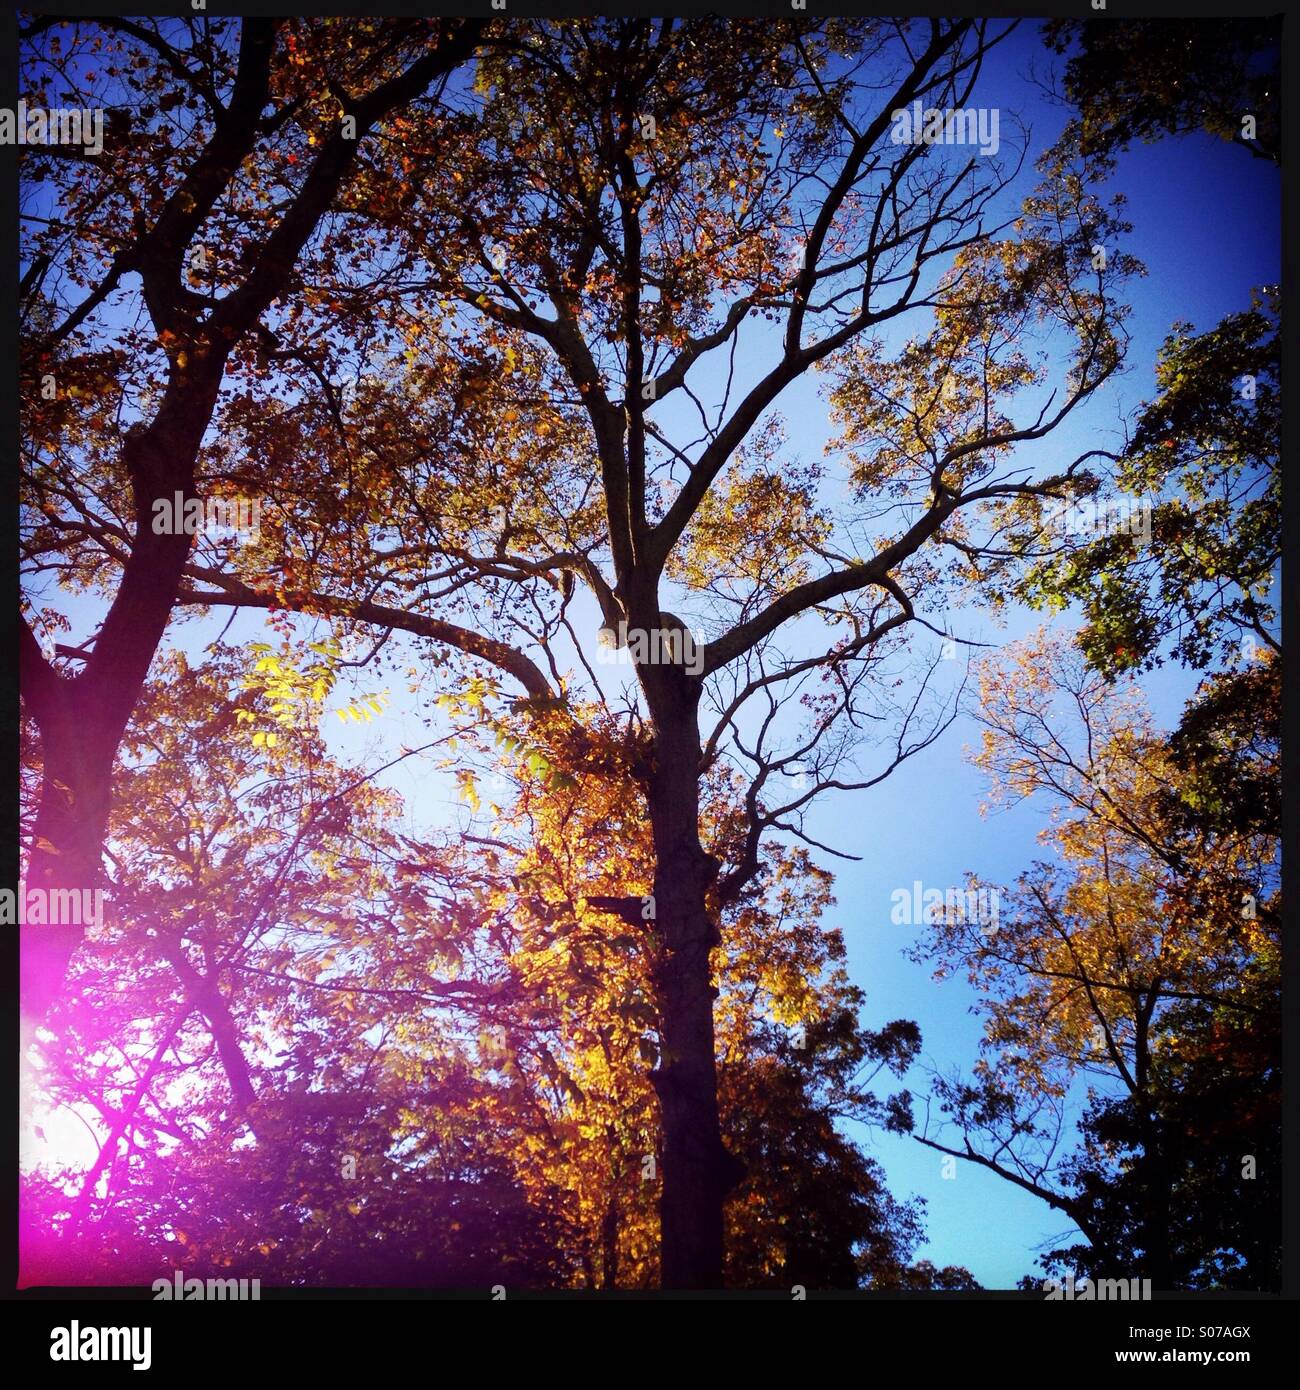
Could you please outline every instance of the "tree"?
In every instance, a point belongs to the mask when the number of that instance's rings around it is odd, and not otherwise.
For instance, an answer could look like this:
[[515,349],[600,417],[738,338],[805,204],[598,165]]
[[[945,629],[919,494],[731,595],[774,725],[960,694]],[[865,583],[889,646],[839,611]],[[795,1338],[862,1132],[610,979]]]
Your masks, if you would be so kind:
[[1149,509],[1147,535],[1126,527],[1053,550],[1017,581],[1016,592],[1035,605],[1057,610],[1077,601],[1085,621],[1077,639],[1093,667],[1107,674],[1154,667],[1169,658],[1198,670],[1260,644],[1280,653],[1272,595],[1281,556],[1280,377],[1279,305],[1276,290],[1267,290],[1243,313],[1232,315],[1199,336],[1184,322],[1165,341],[1156,367],[1158,395],[1139,412],[1115,472],[1118,489]]
[[1255,157],[1280,163],[1280,23],[1276,17],[1208,20],[1190,24],[1174,20],[1051,20],[1045,27],[1047,43],[1057,54],[1071,53],[1063,72],[1063,96],[1080,111],[1064,138],[1078,142],[1087,156],[1109,160],[1136,139],[1149,143],[1160,138],[1199,130],[1243,145]]
[[[1153,1269],[1147,1262],[1163,1247],[1169,1286],[1182,1289],[1226,1289],[1271,1293],[1281,1286],[1282,1149],[1280,1064],[1280,1001],[1277,962],[1266,959],[1245,973],[1236,1005],[1222,1009],[1198,1002],[1178,1004],[1165,1017],[1159,1041],[1161,1060],[1142,1105],[1134,1098],[1097,1099],[1081,1119],[1082,1144],[1062,1166],[1062,1176],[1087,1218],[1095,1243],[1054,1249],[1042,1258],[1046,1269],[1107,1278],[1118,1267]],[[1163,1215],[1169,1223],[1163,1242],[1153,1229],[1152,1214]]]
[[[934,1094],[964,1141],[956,1148],[923,1125],[920,1141],[990,1168],[1069,1215],[1089,1242],[1052,1251],[1047,1263],[1106,1274],[1137,1268],[1158,1287],[1270,1287],[1277,1275],[1277,1159],[1280,1136],[1277,821],[1273,796],[1228,815],[1224,808],[1277,778],[1277,706],[1262,698],[1272,717],[1208,751],[1156,734],[1131,688],[1111,687],[1067,643],[1029,642],[983,671],[985,739],[977,761],[993,775],[1001,799],[1046,793],[1054,804],[1052,826],[1042,834],[1056,849],[1057,862],[1036,864],[1003,894],[1010,907],[991,931],[957,920],[935,924],[919,955],[938,961],[940,975],[964,968],[985,994],[985,1053],[971,1081],[941,1077]],[[1089,1081],[1079,1149],[1062,1159],[1070,1088],[1081,1077]],[[1265,656],[1252,678],[1276,696],[1277,662]],[[1227,1087],[1247,1088],[1239,1103],[1224,1105]]]
[[[482,795],[514,789],[491,839],[421,842],[408,833],[397,798],[325,754],[317,727],[323,704],[340,696],[319,668],[303,683],[275,656],[247,675],[239,649],[215,648],[201,667],[174,653],[143,699],[124,744],[109,849],[121,913],[79,954],[34,1084],[49,1105],[70,1107],[99,1133],[101,1156],[86,1175],[32,1174],[24,1202],[25,1281],[152,1280],[167,1271],[288,1283],[648,1287],[659,1275],[654,1196],[659,1180],[653,1091],[642,1064],[662,1043],[650,982],[662,954],[652,918],[610,932],[610,890],[653,870],[649,825],[624,806],[625,748],[614,727],[517,717],[497,724]],[[875,1074],[907,1067],[919,1042],[908,1023],[869,1032],[857,1021],[864,996],[845,979],[840,935],[819,926],[830,884],[801,854],[773,852],[769,891],[726,914],[720,983],[722,1124],[752,1163],[729,1216],[731,1278],[749,1286],[854,1287],[860,1280],[923,1287],[930,1273],[907,1262],[920,1230],[919,1204],[894,1201],[876,1165],[834,1127],[838,1118],[879,1125],[902,1103],[877,1101],[868,1089]],[[420,751],[447,763],[457,738],[480,739],[475,694],[462,700],[467,728]],[[734,789],[714,775],[710,813],[742,823]]]
[[[240,21],[200,20],[163,26],[122,19],[61,34],[59,19],[36,19],[25,29],[31,97],[38,104],[56,80],[87,108],[103,104],[144,124],[131,140],[118,120],[102,160],[74,160],[55,144],[24,150],[24,188],[58,216],[39,217],[26,245],[27,335],[23,357],[29,573],[53,571],[99,584],[112,593],[97,633],[50,660],[28,621],[20,628],[22,697],[40,732],[45,782],[27,865],[27,881],[43,891],[98,886],[115,753],[173,609],[194,536],[178,524],[160,528],[157,504],[200,497],[199,452],[217,406],[228,365],[273,304],[303,291],[294,266],[352,179],[362,138],[467,59],[483,23],[395,21],[347,33],[330,26]],[[56,996],[82,931],[66,923],[23,932],[23,1013],[36,1021]],[[149,319],[149,334],[135,326],[118,293],[129,275],[140,280],[130,298]],[[97,469],[104,505],[95,508],[81,480],[82,468]],[[88,530],[98,541],[87,557],[81,544]]]
[[[1170,656],[1199,670],[1224,657],[1235,636],[1279,650],[1269,596],[1280,555],[1280,354],[1278,289],[1271,285],[1257,293],[1251,308],[1198,335],[1190,323],[1175,323],[1157,361],[1158,396],[1138,413],[1115,474],[1119,490],[1148,504],[1150,530],[1140,549],[1129,535],[1105,535],[1092,542],[1055,550],[1018,578],[1016,594],[1034,604],[1058,610],[1071,600],[1082,603],[1088,621],[1079,639],[1093,668],[1110,674],[1157,665]],[[1052,20],[1044,28],[1048,47],[1067,54],[1061,97],[1079,109],[1049,159],[1079,152],[1110,172],[1135,138],[1147,142],[1202,130],[1242,144],[1250,154],[1280,164],[1280,28],[1275,18],[1222,20],[1193,25],[1135,19],[1116,23]]]
[[[416,166],[414,199],[391,210],[392,262],[370,302],[378,337],[345,406],[327,392],[270,422],[241,421],[246,438],[294,442],[311,416],[334,425],[312,441],[330,460],[264,555],[188,567],[187,604],[293,610],[353,630],[406,631],[426,649],[491,664],[523,686],[523,711],[577,721],[581,695],[600,695],[589,634],[595,622],[631,653],[636,683],[621,734],[643,771],[624,790],[643,801],[654,836],[653,877],[607,897],[652,896],[666,955],[652,982],[664,1040],[653,1078],[663,1124],[662,1277],[669,1286],[717,1286],[723,1269],[723,1201],[744,1173],[721,1139],[712,963],[724,914],[761,880],[766,834],[803,835],[803,811],[820,790],[865,788],[938,736],[947,721],[921,690],[894,704],[887,670],[908,625],[937,628],[924,614],[973,581],[975,564],[1022,509],[1080,474],[1088,455],[1033,479],[1026,452],[1094,394],[1120,362],[1124,332],[1111,291],[1133,262],[1092,253],[1124,228],[1088,191],[1083,170],[1059,164],[1017,217],[1001,201],[1009,175],[994,161],[894,139],[891,113],[914,102],[958,108],[970,99],[985,55],[1005,34],[982,24],[787,23],[743,26],[706,19],[516,25],[516,41],[486,55],[458,118],[464,162],[449,185],[420,154],[432,141],[418,121],[396,159]],[[831,369],[849,446],[858,449],[850,504],[828,506],[821,469],[786,467],[776,405],[815,367]],[[710,842],[701,815],[701,780],[718,764],[747,770],[742,832]],[[1056,388],[1024,352],[1033,339],[1065,348]],[[783,745],[778,711],[803,709],[807,726]],[[863,767],[872,726],[884,726],[884,759]],[[698,386],[721,406],[691,431]],[[914,341],[893,353],[885,330],[911,322]]]

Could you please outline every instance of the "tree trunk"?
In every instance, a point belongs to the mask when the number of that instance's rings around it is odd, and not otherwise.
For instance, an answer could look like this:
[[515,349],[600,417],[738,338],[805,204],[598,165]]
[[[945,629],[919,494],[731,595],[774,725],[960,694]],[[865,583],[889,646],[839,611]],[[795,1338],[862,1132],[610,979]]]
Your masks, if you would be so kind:
[[[68,709],[42,727],[43,781],[25,887],[43,891],[47,905],[57,901],[55,895],[70,891],[79,904],[83,890],[98,889],[101,877],[101,845],[110,805],[112,750],[105,759],[98,748],[87,745],[68,724],[75,703],[67,700]],[[44,924],[26,923],[21,928],[21,1012],[32,1023],[39,1022],[61,990],[68,962],[82,939],[85,924],[49,921]]]
[[660,668],[644,676],[656,729],[655,760],[648,795],[656,858],[655,923],[662,935],[666,953],[659,978],[663,1052],[653,1079],[660,1102],[664,1143],[661,1212],[662,1285],[667,1288],[719,1288],[722,1284],[724,1198],[745,1173],[743,1167],[722,1145],[715,1064],[710,951],[720,938],[706,901],[717,874],[717,862],[703,851],[698,835],[698,771],[701,754],[697,718],[699,682],[672,668]]
[[1145,1142],[1147,1177],[1142,1224],[1142,1239],[1144,1258],[1143,1276],[1150,1279],[1154,1292],[1173,1291],[1177,1283],[1173,1267],[1172,1236],[1173,1205],[1172,1198],[1173,1174],[1166,1156],[1158,1121],[1151,1121]]
[[619,1271],[618,1247],[620,1216],[617,1200],[612,1194],[607,1201],[602,1219],[600,1232],[601,1244],[601,1290],[617,1290]]
[[1174,1288],[1171,1227],[1173,1174],[1168,1159],[1161,1118],[1150,1094],[1151,1074],[1151,1022],[1159,996],[1158,988],[1153,987],[1135,1012],[1134,1045],[1134,1096],[1140,1109],[1144,1156],[1145,1188],[1142,1194],[1143,1208],[1140,1224],[1144,1258],[1143,1277],[1150,1279],[1153,1291],[1168,1291]]
[[[171,391],[152,426],[128,436],[123,453],[133,485],[136,529],[121,583],[81,676],[65,679],[47,664],[29,635],[20,654],[22,691],[41,734],[43,781],[26,884],[46,892],[95,890],[102,879],[102,845],[111,808],[114,765],[118,747],[167,624],[193,538],[175,530],[158,535],[153,526],[155,498],[194,497],[194,460],[220,385],[220,363],[194,379],[189,391]],[[84,936],[84,925],[66,923],[25,926],[22,933],[21,1012],[30,1022],[39,1022],[61,990],[68,963]]]

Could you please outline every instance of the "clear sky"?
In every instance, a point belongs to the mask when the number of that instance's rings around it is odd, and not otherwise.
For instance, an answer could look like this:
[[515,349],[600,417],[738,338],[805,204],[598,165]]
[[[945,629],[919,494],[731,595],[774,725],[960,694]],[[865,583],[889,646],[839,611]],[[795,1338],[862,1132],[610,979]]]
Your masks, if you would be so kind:
[[[916,930],[890,924],[891,892],[919,880],[928,887],[960,887],[969,871],[993,883],[1011,881],[1041,850],[1034,837],[1044,823],[1042,810],[1029,803],[985,819],[978,814],[988,786],[962,753],[979,735],[964,716],[931,748],[904,764],[883,785],[865,792],[832,795],[807,821],[811,836],[861,858],[861,862],[825,861],[837,874],[836,905],[828,919],[845,933],[852,977],[867,993],[866,1023],[876,1027],[893,1018],[914,1018],[922,1029],[926,1065],[967,1070],[975,1058],[980,1023],[970,1013],[973,995],[962,978],[940,985],[903,955]],[[1149,276],[1129,283],[1129,370],[1048,445],[1063,462],[1087,448],[1114,444],[1116,421],[1152,391],[1156,349],[1175,321],[1188,320],[1200,331],[1249,304],[1251,288],[1280,279],[1279,181],[1275,168],[1209,136],[1191,136],[1133,150],[1121,157],[1113,187],[1129,196],[1130,247],[1147,265]],[[922,1195],[928,1203],[928,1240],[920,1253],[938,1264],[964,1264],[985,1287],[1008,1287],[1032,1270],[1035,1250],[1068,1230],[1064,1218],[992,1174],[962,1163],[952,1181],[941,1178],[941,1156],[909,1139],[871,1132],[858,1136],[883,1167],[895,1195]],[[1032,158],[1051,142],[1067,115],[1026,78],[1031,62],[1043,72],[1055,61],[1040,44],[1037,24],[1028,22],[991,57],[971,104],[1002,108],[1004,138],[1012,110],[1031,128],[1030,159],[1013,191],[1019,199],[1033,184]],[[376,723],[361,729],[334,727],[329,737],[340,753],[374,765],[428,739],[425,710],[397,686],[392,707]],[[387,779],[406,795],[413,825],[460,824],[466,812],[448,779],[408,762]],[[814,458],[831,432],[818,377],[800,383],[781,401],[792,453]],[[1165,669],[1142,682],[1158,718],[1171,725],[1194,684],[1183,672]],[[1038,625],[1037,615],[1014,614],[1001,632],[967,612],[954,629],[964,636],[992,642],[1011,640]],[[188,624],[172,636],[195,654],[226,624],[227,613]],[[256,616],[240,615],[227,640],[254,640],[265,635]],[[925,1074],[918,1068],[906,1082],[915,1093],[925,1091]]]

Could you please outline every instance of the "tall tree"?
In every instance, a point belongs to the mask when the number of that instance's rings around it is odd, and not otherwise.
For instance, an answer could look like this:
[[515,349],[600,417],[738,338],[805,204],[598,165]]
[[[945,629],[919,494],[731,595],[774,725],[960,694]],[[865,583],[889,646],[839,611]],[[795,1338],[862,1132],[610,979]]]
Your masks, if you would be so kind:
[[[229,363],[272,305],[304,292],[296,266],[354,173],[361,141],[395,111],[419,97],[469,56],[483,22],[397,21],[357,29],[273,20],[109,21],[89,26],[40,17],[24,31],[28,100],[41,106],[54,86],[86,108],[109,107],[111,117],[103,155],[79,160],[59,145],[25,147],[24,195],[51,216],[34,214],[25,249],[29,328],[22,361],[30,572],[89,572],[109,590],[101,624],[79,644],[47,656],[28,621],[20,626],[21,695],[40,732],[45,782],[27,866],[27,882],[41,890],[84,889],[101,883],[101,845],[111,805],[114,755],[171,614],[194,538],[178,521],[159,527],[157,504],[187,503],[211,487],[195,470]],[[74,924],[50,924],[23,934],[22,998],[25,1017],[39,1019],[57,995],[82,930]],[[89,561],[69,553],[90,527],[100,542]],[[85,471],[102,470],[101,508],[81,480]],[[94,564],[106,543],[112,569]]]
[[[666,1045],[654,1073],[664,1129],[663,1280],[673,1286],[715,1286],[722,1276],[723,1201],[743,1172],[720,1138],[711,959],[721,914],[761,873],[760,841],[774,829],[802,835],[803,812],[819,790],[870,786],[944,727],[920,694],[901,703],[882,764],[863,768],[857,731],[879,721],[880,673],[907,624],[930,626],[923,605],[963,579],[1013,509],[1081,471],[1087,457],[1031,480],[1024,453],[1092,395],[1119,363],[1124,333],[1110,290],[1132,263],[1092,252],[1123,229],[1062,164],[1014,217],[999,160],[896,138],[895,110],[967,105],[987,51],[1003,35],[973,23],[736,25],[707,20],[519,25],[519,44],[486,60],[462,124],[467,163],[455,188],[424,179],[416,205],[396,211],[389,371],[372,361],[336,443],[369,529],[358,569],[359,528],[330,535],[335,489],[282,536],[297,581],[291,592],[260,574],[192,566],[191,603],[288,608],[410,633],[494,664],[520,682],[534,710],[571,698],[602,653],[569,619],[575,585],[584,587],[606,634],[631,652],[639,693],[628,726],[646,739],[643,795],[656,840],[652,892],[668,955],[654,982]],[[829,506],[822,469],[787,467],[775,407],[816,366],[840,368],[839,401],[857,454],[849,506]],[[711,845],[701,831],[700,778],[719,759],[748,770],[745,833]],[[1069,346],[1055,390],[1022,347],[1038,335]],[[801,708],[808,726],[780,748],[779,710]],[[891,352],[884,333],[912,316],[917,339]],[[704,634],[697,651],[670,608],[684,610]]]
[[[935,923],[918,956],[937,961],[940,976],[964,969],[983,994],[984,1054],[972,1079],[939,1078],[934,1093],[946,1118],[919,1130],[921,1142],[988,1167],[1071,1217],[1088,1242],[1053,1252],[1049,1261],[1109,1276],[1136,1268],[1159,1288],[1271,1286],[1277,1275],[1280,1041],[1276,663],[1270,656],[1255,665],[1258,723],[1239,721],[1232,745],[1216,735],[1211,748],[1159,737],[1131,686],[1109,686],[1069,643],[1035,640],[984,666],[981,715],[987,729],[977,761],[992,775],[1001,799],[1047,795],[1054,819],[1042,838],[1056,850],[1055,861],[1037,863],[1008,890],[994,930],[955,920]],[[1088,1086],[1078,1150],[1062,1153],[1076,1083]],[[1227,1087],[1242,1087],[1241,1104],[1222,1108]],[[955,1124],[960,1144],[939,1135]]]

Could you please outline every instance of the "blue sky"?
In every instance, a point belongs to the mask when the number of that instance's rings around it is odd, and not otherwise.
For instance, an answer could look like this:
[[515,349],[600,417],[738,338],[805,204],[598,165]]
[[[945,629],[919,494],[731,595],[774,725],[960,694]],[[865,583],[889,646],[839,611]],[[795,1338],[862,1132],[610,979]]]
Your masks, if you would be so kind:
[[[942,1069],[970,1068],[980,1029],[965,980],[934,983],[927,968],[904,958],[915,931],[889,923],[890,895],[899,886],[960,886],[970,871],[991,882],[1009,882],[1041,851],[1034,838],[1044,823],[1042,809],[1028,803],[983,819],[978,812],[988,786],[961,754],[979,735],[964,716],[934,746],[901,766],[884,784],[870,791],[835,795],[813,810],[807,828],[814,837],[861,858],[860,862],[826,861],[837,873],[836,905],[828,920],[844,931],[852,977],[867,992],[866,1022],[873,1027],[895,1018],[914,1018],[922,1028],[925,1061]],[[1127,194],[1132,248],[1150,272],[1128,286],[1130,345],[1127,371],[1047,445],[1063,461],[1090,447],[1112,445],[1116,422],[1152,392],[1156,350],[1176,320],[1189,320],[1200,331],[1248,305],[1252,288],[1280,278],[1279,182],[1277,170],[1214,138],[1191,136],[1133,150],[1121,157],[1113,188]],[[992,1174],[962,1163],[952,1181],[941,1178],[939,1155],[904,1137],[861,1132],[864,1146],[881,1162],[896,1196],[922,1195],[928,1203],[928,1240],[919,1253],[939,1264],[963,1264],[987,1287],[1009,1287],[1032,1269],[1035,1249],[1069,1229],[1064,1218]],[[1050,143],[1068,113],[1049,104],[1025,77],[1030,61],[1045,68],[1051,60],[1031,23],[993,53],[971,104],[1002,107],[1004,139],[1013,110],[1031,127],[1031,157]],[[428,712],[395,686],[393,707],[372,726],[344,729],[331,720],[331,741],[341,754],[373,765],[426,740]],[[466,813],[449,779],[409,762],[386,779],[405,794],[412,825],[461,824]],[[792,454],[816,458],[831,432],[818,377],[799,382],[781,402]],[[1158,718],[1171,725],[1195,683],[1181,671],[1165,669],[1142,682]],[[1004,631],[967,612],[955,626],[960,635],[996,642],[1014,639],[1038,625],[1038,616],[1012,613]],[[172,636],[195,655],[226,624],[225,612],[199,623],[188,622]],[[249,641],[265,636],[255,615],[240,615],[227,639]],[[1021,197],[1033,184],[1032,158],[1012,192]],[[89,609],[69,603],[68,611],[84,621]],[[913,1090],[924,1089],[919,1070],[907,1079]],[[363,678],[357,693],[374,688]]]

